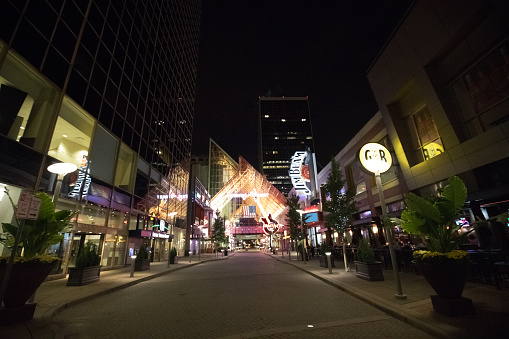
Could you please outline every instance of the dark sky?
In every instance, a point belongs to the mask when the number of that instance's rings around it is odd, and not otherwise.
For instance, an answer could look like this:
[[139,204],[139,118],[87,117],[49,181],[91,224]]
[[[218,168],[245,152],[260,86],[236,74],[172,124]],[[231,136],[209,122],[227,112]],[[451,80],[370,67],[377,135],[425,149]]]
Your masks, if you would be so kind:
[[193,140],[193,155],[208,154],[208,138],[214,139],[235,161],[241,155],[258,169],[257,98],[270,92],[274,96],[309,96],[316,154],[319,164],[325,167],[331,156],[338,153],[341,149],[378,110],[366,76],[367,70],[412,2],[412,0],[292,0],[263,0],[249,1],[227,0],[204,0],[203,4]]

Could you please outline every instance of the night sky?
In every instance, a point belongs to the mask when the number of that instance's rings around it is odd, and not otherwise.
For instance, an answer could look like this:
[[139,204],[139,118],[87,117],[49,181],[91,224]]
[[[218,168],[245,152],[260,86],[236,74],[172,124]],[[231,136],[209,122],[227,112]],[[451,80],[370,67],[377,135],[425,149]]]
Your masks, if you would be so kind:
[[193,155],[208,155],[208,141],[210,137],[237,161],[239,154],[258,169],[257,101],[259,96],[309,96],[316,154],[319,165],[325,166],[375,113],[378,109],[366,76],[367,70],[411,4],[413,0],[355,0],[315,1],[294,0],[218,1],[203,1],[199,60],[193,138]]

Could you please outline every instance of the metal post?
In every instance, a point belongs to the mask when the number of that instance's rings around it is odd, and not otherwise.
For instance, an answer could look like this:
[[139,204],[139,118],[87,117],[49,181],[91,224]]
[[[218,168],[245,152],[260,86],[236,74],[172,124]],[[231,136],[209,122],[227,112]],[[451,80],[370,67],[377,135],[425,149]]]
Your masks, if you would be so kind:
[[134,277],[134,273],[135,263],[136,256],[131,256],[131,262],[130,277]]
[[329,271],[329,274],[332,274],[332,270],[331,257],[331,252],[326,252],[327,259]]
[[189,263],[191,263],[191,259],[192,251],[189,251]]
[[[391,224],[387,225],[386,226],[384,222],[384,227],[386,230],[388,240],[389,248],[394,276],[397,287],[397,291],[398,293],[394,295],[396,299],[402,300],[407,299],[407,296],[403,293],[397,264],[396,255],[393,244],[393,239],[392,235]],[[375,173],[376,183],[378,188],[380,200],[382,211],[382,222],[386,212],[386,206],[383,191],[379,170]]]

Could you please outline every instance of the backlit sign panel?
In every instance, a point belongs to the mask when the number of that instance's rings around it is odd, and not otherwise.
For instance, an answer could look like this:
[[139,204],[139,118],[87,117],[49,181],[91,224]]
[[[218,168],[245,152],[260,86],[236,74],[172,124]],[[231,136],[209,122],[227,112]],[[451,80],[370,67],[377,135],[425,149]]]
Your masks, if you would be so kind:
[[392,162],[392,157],[388,149],[384,146],[380,144],[376,143],[366,143],[360,150],[358,154],[359,159],[363,167],[370,172],[375,173],[383,173],[390,169]]

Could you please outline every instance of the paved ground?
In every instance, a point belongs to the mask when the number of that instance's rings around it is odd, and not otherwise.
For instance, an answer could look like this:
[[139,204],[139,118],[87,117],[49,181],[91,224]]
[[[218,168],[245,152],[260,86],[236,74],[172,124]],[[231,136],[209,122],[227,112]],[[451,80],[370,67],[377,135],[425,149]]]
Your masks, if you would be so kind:
[[240,252],[227,261],[215,261],[160,277],[107,295],[67,309],[55,316],[53,320],[60,329],[56,337],[75,338],[139,338],[143,337],[158,338],[282,338],[337,337],[360,338],[380,336],[386,338],[433,338],[427,334],[386,314],[379,310],[301,271],[272,259],[262,253]]
[[130,268],[101,272],[101,279],[98,283],[77,287],[66,287],[66,279],[44,282],[38,290],[36,296],[37,307],[33,320],[0,328],[0,338],[85,338],[89,337],[110,338],[127,337],[174,338],[178,337],[207,338],[294,338],[309,337],[324,338],[393,337],[426,337],[423,331],[434,337],[459,338],[506,338],[509,331],[509,289],[498,290],[492,286],[467,284],[463,295],[472,299],[476,310],[476,315],[456,317],[443,316],[433,311],[429,296],[434,293],[422,277],[414,274],[400,273],[404,293],[409,297],[405,300],[397,300],[393,297],[396,290],[392,271],[384,271],[385,282],[369,282],[356,278],[354,273],[335,268],[332,275],[315,260],[304,262],[296,260],[295,251],[290,261],[286,256],[257,252],[237,252],[227,257],[217,257],[211,254],[181,259],[179,263],[168,268],[166,262],[152,263],[150,271],[136,272],[134,277],[130,277]]
[[369,303],[401,320],[425,331],[437,337],[462,338],[508,338],[509,328],[509,289],[505,288],[498,290],[493,286],[467,283],[462,296],[472,299],[476,313],[475,315],[457,316],[453,317],[440,314],[434,311],[431,302],[430,295],[436,294],[421,275],[417,275],[413,272],[405,273],[400,272],[400,278],[403,292],[408,298],[404,300],[399,300],[394,297],[397,290],[392,270],[384,271],[385,281],[371,282],[360,279],[355,276],[355,268],[352,268],[352,272],[345,272],[342,262],[336,262],[337,268],[333,268],[333,274],[329,274],[328,268],[320,267],[317,259],[305,262],[296,260],[295,251],[290,261],[287,254],[269,255],[275,259],[294,266],[316,277]]

